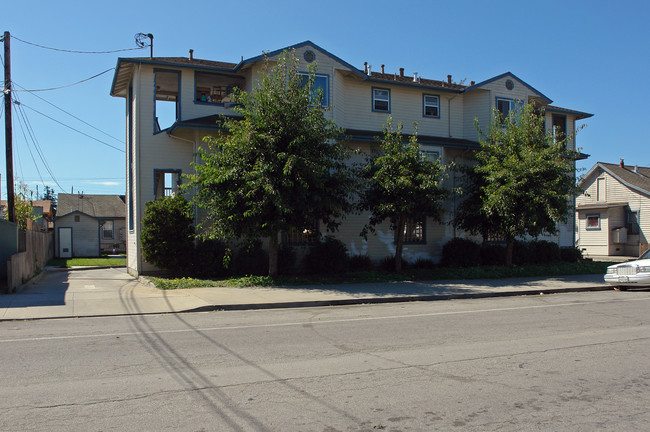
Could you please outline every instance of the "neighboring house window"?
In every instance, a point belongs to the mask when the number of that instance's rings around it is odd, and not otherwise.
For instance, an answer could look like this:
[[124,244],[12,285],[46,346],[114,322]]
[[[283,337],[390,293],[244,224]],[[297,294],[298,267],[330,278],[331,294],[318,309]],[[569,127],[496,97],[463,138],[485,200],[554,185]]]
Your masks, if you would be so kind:
[[637,235],[640,233],[639,222],[639,211],[626,211],[626,226],[628,234],[633,235]]
[[429,95],[425,94],[423,97],[423,117],[440,118],[440,106],[439,108],[440,103],[439,96],[433,95]]
[[425,232],[425,225],[424,220],[409,219],[406,223],[404,230],[404,243],[413,244],[422,244],[426,243]]
[[157,133],[172,126],[176,121],[180,119],[180,72],[167,70],[154,70],[154,99],[155,103],[154,114],[154,133]]
[[501,98],[496,97],[496,108],[500,116],[501,122],[505,121],[508,117],[511,111],[515,110],[515,101],[511,99]]
[[383,112],[390,113],[390,89],[372,88],[372,110],[378,112]]
[[558,115],[552,115],[553,135],[556,141],[566,139],[566,116]]
[[178,190],[181,180],[181,170],[169,169],[168,170],[162,169],[154,169],[154,183],[155,199],[168,196],[173,196]]
[[232,94],[235,88],[245,89],[245,81],[243,77],[230,75],[199,72],[195,72],[195,103],[223,104],[232,102]]
[[112,221],[103,221],[102,228],[102,239],[108,240],[109,239],[113,239],[114,237],[114,222]]
[[[321,106],[326,107],[329,105],[329,76],[324,74],[315,74],[314,79],[313,86],[311,90],[311,95],[312,101],[315,100],[320,91],[322,93],[322,97]],[[307,85],[309,77],[309,75],[305,73],[300,73],[303,85]]]
[[589,230],[599,230],[601,229],[601,225],[600,214],[590,214],[586,215],[586,229]]
[[80,222],[80,217],[79,215],[75,215],[74,218],[74,222]]
[[283,232],[282,239],[282,243],[286,244],[295,245],[305,245],[314,243],[318,241],[320,236],[319,229],[319,225],[318,221],[314,221],[314,223],[310,227],[302,229],[292,229],[286,232]]

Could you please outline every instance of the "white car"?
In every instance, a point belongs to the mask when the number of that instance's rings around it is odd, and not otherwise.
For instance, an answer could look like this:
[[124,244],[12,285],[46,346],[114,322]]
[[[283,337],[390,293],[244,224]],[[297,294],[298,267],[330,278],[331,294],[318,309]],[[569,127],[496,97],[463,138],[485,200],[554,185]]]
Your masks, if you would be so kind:
[[613,286],[625,288],[627,287],[646,286],[650,286],[650,250],[645,252],[636,260],[614,265],[608,267],[604,278],[605,282]]

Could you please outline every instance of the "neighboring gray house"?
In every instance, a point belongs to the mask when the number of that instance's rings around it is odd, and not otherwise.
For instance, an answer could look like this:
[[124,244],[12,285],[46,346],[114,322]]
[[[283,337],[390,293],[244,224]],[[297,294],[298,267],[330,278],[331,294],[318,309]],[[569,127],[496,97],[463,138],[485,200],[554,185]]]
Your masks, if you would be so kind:
[[576,245],[585,252],[586,256],[602,255],[607,256],[638,256],[647,249],[650,235],[650,167],[633,166],[625,165],[622,159],[619,164],[614,164],[599,162],[591,168],[578,185],[586,192],[576,199],[577,224]]
[[58,194],[58,200],[57,213],[54,224],[55,232],[55,255],[62,258],[99,256],[103,253],[122,252],[126,251],[125,214],[125,195],[96,195],[74,194]]

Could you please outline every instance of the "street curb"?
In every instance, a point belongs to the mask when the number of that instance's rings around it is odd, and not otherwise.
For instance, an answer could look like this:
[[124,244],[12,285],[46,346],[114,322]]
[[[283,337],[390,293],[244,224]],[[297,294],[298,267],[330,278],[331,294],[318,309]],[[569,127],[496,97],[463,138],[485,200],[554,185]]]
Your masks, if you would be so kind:
[[259,303],[239,304],[204,306],[172,313],[181,313],[223,311],[251,310],[268,309],[314,307],[333,306],[341,306],[365,304],[378,304],[399,303],[421,301],[432,301],[505,297],[539,295],[581,292],[607,291],[614,289],[609,286],[594,286],[590,287],[583,287],[518,291],[487,292],[456,294],[407,295],[401,296],[369,298],[361,298],[338,300],[326,300],[293,302]]
[[109,269],[127,268],[125,264],[121,266],[91,266],[83,267],[85,266],[80,266],[69,268],[64,268],[52,267],[46,268],[42,271],[54,272],[75,271],[86,270]]
[[74,315],[50,317],[22,318],[0,318],[0,322],[17,321],[32,321],[48,319],[62,319],[95,318],[177,314],[201,312],[234,311],[293,308],[299,308],[377,304],[403,303],[421,301],[433,301],[506,297],[541,295],[582,292],[610,291],[614,289],[609,286],[591,286],[583,287],[517,291],[487,292],[456,294],[441,294],[385,297],[375,298],[361,298],[338,300],[326,300],[291,302],[263,303],[220,305],[212,305],[184,310],[159,312],[147,312],[93,315]]

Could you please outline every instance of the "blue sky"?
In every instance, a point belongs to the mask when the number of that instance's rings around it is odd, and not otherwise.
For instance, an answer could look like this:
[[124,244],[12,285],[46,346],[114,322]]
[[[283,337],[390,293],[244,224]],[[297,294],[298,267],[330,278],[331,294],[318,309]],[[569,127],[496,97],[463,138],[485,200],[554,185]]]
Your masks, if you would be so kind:
[[[282,1],[228,1],[158,2],[14,1],[4,3],[0,30],[25,41],[66,50],[103,51],[135,47],[134,35],[139,32],[154,34],[154,56],[187,56],[191,47],[196,58],[234,62],[309,39],[338,57],[361,69],[365,60],[377,71],[382,63],[390,73],[404,67],[408,75],[416,72],[424,78],[443,79],[450,73],[455,80],[482,81],[509,70],[553,100],[553,105],[594,113],[577,137],[578,146],[591,157],[577,165],[586,170],[598,161],[650,166],[646,126],[650,113],[648,101],[650,94],[650,3],[638,1],[464,1],[378,1],[368,2],[332,0],[328,2]],[[45,184],[54,187],[56,192],[81,192],[97,194],[124,194],[125,183],[124,140],[125,101],[109,95],[113,71],[89,81],[63,89],[33,93],[15,92],[22,109],[14,108],[14,176],[42,192]],[[148,50],[108,54],[71,54],[42,49],[12,38],[12,77],[15,89],[46,89],[78,82],[114,67],[118,57],[148,56]],[[6,199],[6,166],[4,149],[0,155],[2,199]]]

